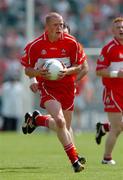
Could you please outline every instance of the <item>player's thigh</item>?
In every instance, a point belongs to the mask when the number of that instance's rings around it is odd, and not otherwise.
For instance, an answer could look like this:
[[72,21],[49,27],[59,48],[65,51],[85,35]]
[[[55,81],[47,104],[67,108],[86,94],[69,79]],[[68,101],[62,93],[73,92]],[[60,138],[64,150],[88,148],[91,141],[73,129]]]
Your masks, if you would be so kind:
[[112,128],[114,129],[119,128],[121,127],[122,121],[122,113],[120,112],[108,112],[108,118]]
[[47,100],[44,104],[47,111],[54,119],[59,119],[57,118],[64,119],[64,115],[63,114],[61,104],[56,100],[54,100],[50,99],[52,100]]

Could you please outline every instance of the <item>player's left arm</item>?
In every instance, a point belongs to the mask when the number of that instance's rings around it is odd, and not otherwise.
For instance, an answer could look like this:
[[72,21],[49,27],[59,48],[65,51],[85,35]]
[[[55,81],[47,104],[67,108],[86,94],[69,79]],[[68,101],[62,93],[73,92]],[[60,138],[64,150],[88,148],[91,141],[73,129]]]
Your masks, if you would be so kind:
[[76,64],[72,66],[73,67],[68,68],[67,73],[67,75],[76,74],[77,75],[77,79],[78,81],[86,75],[88,71],[88,64],[86,60],[82,63],[84,64],[78,64],[80,65]]
[[[82,45],[78,42],[73,41],[75,42],[71,45],[71,49],[72,49],[70,54],[71,64],[72,64],[71,67],[70,66],[67,70],[67,75],[76,74],[76,75],[85,69],[84,71],[87,70],[87,61],[86,63],[86,67],[84,61],[86,61],[87,58],[85,53],[84,52]],[[85,72],[81,73],[84,74],[84,73]]]
[[88,64],[86,59],[83,63],[82,65],[81,63],[81,68],[79,72],[77,74],[75,82],[76,81],[77,82],[81,80],[88,72],[89,69]]
[[79,72],[77,74],[75,82],[76,81],[77,82],[81,80],[88,72],[89,68],[87,60],[87,55],[85,54],[83,46],[79,43],[78,44],[79,48],[78,55],[77,63],[80,64],[81,64],[81,68]]
[[75,63],[74,61],[75,64],[70,68],[73,69],[73,73],[71,74],[76,74],[76,82],[82,79],[88,72],[88,68],[89,68],[88,66],[87,57],[84,51],[83,46],[79,43],[78,42],[76,47],[77,47],[76,51],[78,53],[76,53],[77,55],[75,59]]
[[81,71],[82,65],[78,65],[76,64],[68,68],[64,66],[64,68],[61,72],[60,70],[61,73],[59,74],[59,78],[62,78],[67,75],[67,76],[70,75],[74,75],[72,74],[76,75]]
[[72,43],[70,48],[71,50],[70,54],[71,66],[67,68],[68,67],[65,67],[60,76],[62,77],[60,78],[62,78],[67,75],[76,75],[77,77],[77,81],[78,81],[86,75],[88,71],[88,67],[87,58],[85,53],[80,43],[74,41],[74,43]]

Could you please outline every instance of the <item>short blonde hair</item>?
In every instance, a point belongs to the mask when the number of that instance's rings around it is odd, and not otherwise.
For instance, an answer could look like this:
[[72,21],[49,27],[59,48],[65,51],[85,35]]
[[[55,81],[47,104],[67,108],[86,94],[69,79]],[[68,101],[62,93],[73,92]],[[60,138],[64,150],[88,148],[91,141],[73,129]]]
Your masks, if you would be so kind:
[[113,19],[112,23],[113,21],[113,25],[114,24],[118,22],[122,22],[123,21],[123,17],[118,17],[114,19]]
[[46,16],[45,20],[47,25],[47,23],[49,23],[52,18],[62,18],[62,16],[56,12],[51,12]]

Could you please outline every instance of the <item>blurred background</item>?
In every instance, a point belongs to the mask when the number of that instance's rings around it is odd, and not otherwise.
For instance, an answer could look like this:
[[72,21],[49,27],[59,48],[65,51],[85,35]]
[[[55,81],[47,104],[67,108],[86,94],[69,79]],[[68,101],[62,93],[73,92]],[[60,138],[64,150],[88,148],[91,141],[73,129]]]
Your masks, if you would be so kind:
[[123,15],[123,0],[0,0],[0,131],[14,131],[21,132],[21,126],[26,111],[33,111],[34,109],[38,109],[45,113],[39,106],[39,94],[33,94],[29,89],[29,84],[28,80],[24,75],[22,67],[20,63],[20,57],[24,47],[27,43],[40,35],[44,29],[44,18],[48,12],[55,11],[61,14],[71,29],[71,34],[75,36],[83,45],[86,53],[88,55],[89,71],[88,77],[87,77],[78,85],[75,103],[75,110],[73,120],[73,127],[76,133],[80,133],[84,131],[91,131],[95,130],[95,125],[97,121],[106,121],[107,119],[103,110],[101,99],[102,88],[100,79],[96,77],[95,72],[96,61],[100,51],[100,48],[112,38],[110,27],[110,24],[113,18]]

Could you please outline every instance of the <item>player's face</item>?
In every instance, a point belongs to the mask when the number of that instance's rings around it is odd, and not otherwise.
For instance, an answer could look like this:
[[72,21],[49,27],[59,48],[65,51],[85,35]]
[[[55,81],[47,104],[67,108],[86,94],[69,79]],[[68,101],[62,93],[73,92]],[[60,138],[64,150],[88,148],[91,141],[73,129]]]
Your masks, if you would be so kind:
[[113,27],[113,31],[114,35],[119,41],[123,41],[123,21],[119,22],[114,23]]
[[60,17],[56,18],[52,18],[48,24],[47,25],[47,29],[49,36],[55,39],[59,38],[60,37],[62,32],[63,32],[63,19]]

